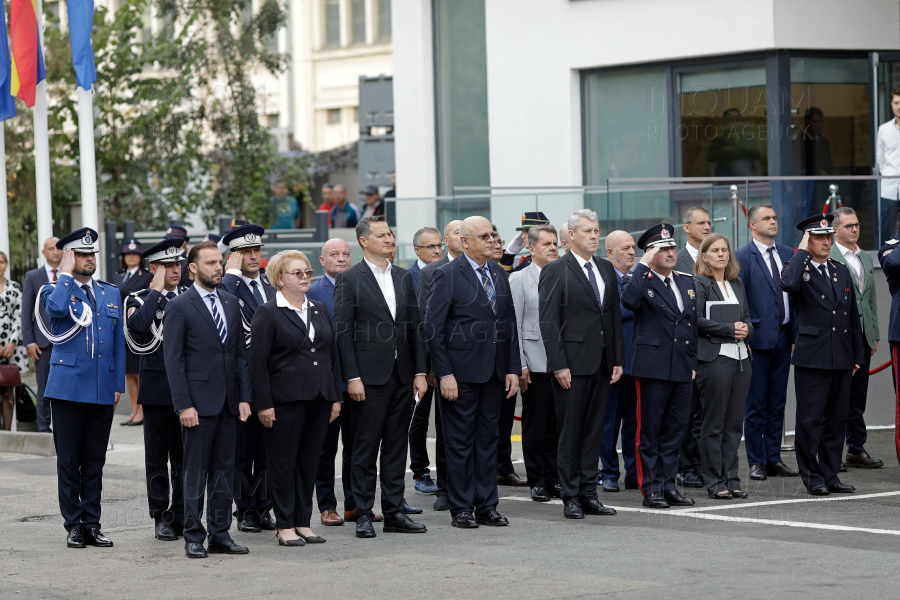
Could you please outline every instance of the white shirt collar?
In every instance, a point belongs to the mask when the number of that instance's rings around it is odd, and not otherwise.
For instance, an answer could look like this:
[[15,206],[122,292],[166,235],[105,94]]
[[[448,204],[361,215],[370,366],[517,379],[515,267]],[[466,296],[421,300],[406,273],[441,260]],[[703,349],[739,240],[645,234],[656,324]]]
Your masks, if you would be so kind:
[[304,301],[299,308],[294,306],[289,303],[281,291],[277,291],[275,296],[276,302],[276,306],[280,308],[289,308],[296,311],[300,312],[304,312],[308,309],[309,305],[308,298],[304,297]]
[[699,253],[699,249],[695,249],[690,243],[686,243],[685,247],[688,251],[692,258],[696,261],[698,257]]
[[856,246],[852,249],[849,249],[842,245],[838,244],[840,250],[843,256],[847,257],[848,255],[854,257],[858,257],[860,250],[858,246]]
[[200,286],[196,281],[193,285],[202,298],[206,299],[205,298],[211,294],[215,296],[218,300],[217,290],[215,289],[211,292],[206,290]]
[[332,283],[330,284],[334,285],[336,282],[335,278],[331,277],[327,272],[323,274],[326,279]]
[[388,259],[387,266],[384,271],[379,267],[369,261],[364,257],[364,261],[371,270],[376,274],[381,274],[388,275],[391,270],[391,263]]
[[[585,263],[586,265],[589,261],[582,258],[578,253],[574,252],[572,252],[573,255],[578,262],[581,268],[584,269],[585,267]],[[592,265],[592,270],[596,267]]]
[[139,265],[137,266],[136,266],[127,270],[127,274],[128,273],[133,276],[137,271],[139,269]]
[[426,262],[425,264],[421,259],[422,258],[417,258],[416,264],[417,264],[420,270],[426,266]]
[[454,260],[454,258],[448,251],[447,258],[448,258],[448,262],[450,262]]
[[752,238],[753,241],[760,253],[764,254],[770,249],[768,248],[774,247],[774,243],[772,246],[767,246],[755,238]]
[[[652,273],[662,281],[663,281],[667,278],[666,277],[652,269],[650,269]],[[672,273],[671,273],[667,276],[670,280],[670,281],[674,282],[674,277]]]
[[[54,267],[52,267],[48,264],[45,263],[45,267],[48,277],[48,279],[52,281],[53,271]],[[55,268],[57,272],[58,277],[60,273],[59,266],[55,267]]]

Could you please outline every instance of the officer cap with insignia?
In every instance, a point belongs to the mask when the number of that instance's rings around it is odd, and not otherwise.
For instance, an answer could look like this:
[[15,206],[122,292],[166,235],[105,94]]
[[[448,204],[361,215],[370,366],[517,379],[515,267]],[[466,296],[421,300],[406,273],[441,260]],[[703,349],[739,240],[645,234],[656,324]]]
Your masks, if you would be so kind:
[[138,240],[134,239],[130,239],[122,244],[122,247],[119,253],[119,256],[130,253],[141,254],[143,253],[144,249],[142,245]]
[[56,247],[64,251],[68,250],[72,250],[77,253],[86,254],[95,254],[99,252],[99,248],[97,244],[99,236],[95,230],[85,227],[72,232],[60,238],[56,243]]
[[246,248],[263,246],[261,237],[265,232],[264,227],[257,225],[247,224],[235,228],[225,234],[222,238],[221,242],[227,246],[232,251]]
[[218,243],[221,239],[222,237],[221,235],[209,233],[205,236],[204,237],[203,241],[213,241]]
[[671,224],[663,223],[654,226],[647,230],[639,239],[637,243],[638,247],[643,250],[648,250],[654,247],[661,248],[676,247],[676,242],[674,238],[674,228]]
[[524,212],[522,215],[522,226],[517,228],[516,231],[528,231],[532,226],[536,226],[544,224],[549,224],[549,220],[543,212],[536,211],[538,212]]
[[175,222],[170,222],[166,230],[165,238],[169,239],[172,238],[180,239],[183,244],[189,243],[189,237],[185,228],[181,225]]
[[836,233],[832,225],[834,218],[833,214],[827,213],[806,218],[797,224],[797,229],[805,233],[812,235],[830,235]]
[[171,263],[180,262],[183,258],[183,251],[181,250],[182,242],[180,238],[176,237],[167,238],[152,246],[142,253],[141,257],[145,259],[150,263]]

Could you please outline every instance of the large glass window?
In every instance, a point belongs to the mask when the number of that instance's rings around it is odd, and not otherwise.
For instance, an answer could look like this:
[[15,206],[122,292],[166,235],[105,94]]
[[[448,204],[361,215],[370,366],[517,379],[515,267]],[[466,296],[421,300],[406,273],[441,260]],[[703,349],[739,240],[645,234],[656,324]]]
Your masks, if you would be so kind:
[[351,0],[352,28],[352,43],[356,44],[365,43],[366,39],[366,27],[365,0]]
[[336,46],[340,45],[340,11],[339,0],[324,0],[325,34],[325,46]]
[[381,41],[388,41],[392,38],[391,21],[391,0],[378,0],[378,39]]

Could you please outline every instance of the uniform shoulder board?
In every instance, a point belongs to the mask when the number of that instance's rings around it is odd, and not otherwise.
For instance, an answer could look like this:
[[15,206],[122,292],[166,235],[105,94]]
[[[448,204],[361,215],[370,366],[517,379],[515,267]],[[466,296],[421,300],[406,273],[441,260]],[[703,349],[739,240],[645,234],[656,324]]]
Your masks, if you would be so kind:
[[116,287],[115,285],[109,282],[102,280],[97,279],[96,282],[96,283],[109,286],[112,287]]
[[678,271],[674,271],[675,273],[679,275],[684,276],[692,277],[692,274],[684,272]]
[[128,295],[131,297],[138,297],[147,295],[150,291],[148,287],[147,289],[140,290],[133,292]]
[[895,245],[899,243],[900,243],[900,240],[894,239],[892,239],[885,242],[884,241],[885,245]]

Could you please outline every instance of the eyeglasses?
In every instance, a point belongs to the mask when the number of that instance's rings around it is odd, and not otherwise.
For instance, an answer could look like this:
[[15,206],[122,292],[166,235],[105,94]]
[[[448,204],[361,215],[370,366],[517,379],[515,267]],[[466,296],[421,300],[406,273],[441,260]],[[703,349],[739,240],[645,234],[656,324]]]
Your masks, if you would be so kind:
[[424,249],[429,250],[442,249],[444,245],[443,243],[438,243],[440,244],[435,244],[424,246],[415,246],[415,248]]
[[850,230],[855,229],[859,229],[861,224],[857,223],[853,223],[849,224],[843,225],[844,228]]
[[481,240],[485,243],[489,243],[499,239],[499,235],[494,233],[484,233],[484,234],[472,236],[470,237],[475,237]]
[[294,271],[290,271],[287,273],[295,277],[299,280],[303,280],[305,279],[309,280],[314,274],[312,270],[305,270],[307,271],[299,270]]

